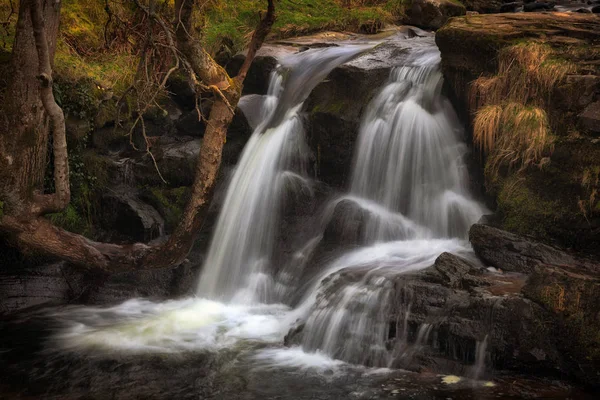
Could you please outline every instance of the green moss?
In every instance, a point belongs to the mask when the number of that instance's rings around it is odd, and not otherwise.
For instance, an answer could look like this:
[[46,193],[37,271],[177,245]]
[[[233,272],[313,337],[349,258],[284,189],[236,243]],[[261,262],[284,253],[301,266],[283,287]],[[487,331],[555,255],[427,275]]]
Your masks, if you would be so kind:
[[498,211],[503,217],[503,228],[507,230],[521,234],[531,235],[541,238],[548,238],[553,225],[560,218],[562,211],[558,201],[551,201],[540,197],[537,191],[529,189],[526,184],[525,178],[516,176],[512,176],[499,183],[499,187],[497,199],[498,205]]
[[59,227],[72,232],[84,235],[89,235],[91,227],[88,223],[85,217],[81,215],[80,211],[73,204],[69,204],[66,209],[59,213],[49,214],[48,216],[52,223]]
[[[279,0],[276,5],[276,11],[277,19],[273,27],[271,37],[282,38],[324,30],[352,30],[357,31],[366,26],[379,25],[391,20],[394,14],[404,2],[404,0],[394,0],[387,2],[386,6],[342,7],[337,0]],[[242,49],[249,39],[252,31],[258,25],[259,19],[257,10],[264,10],[266,2],[259,0],[217,0],[207,13],[204,39],[207,47],[214,52],[223,38],[232,39],[236,51]]]
[[142,196],[146,201],[158,210],[165,219],[165,227],[167,232],[172,231],[177,225],[181,219],[185,208],[189,200],[190,194],[190,188],[188,187],[169,188],[163,187],[146,187]]

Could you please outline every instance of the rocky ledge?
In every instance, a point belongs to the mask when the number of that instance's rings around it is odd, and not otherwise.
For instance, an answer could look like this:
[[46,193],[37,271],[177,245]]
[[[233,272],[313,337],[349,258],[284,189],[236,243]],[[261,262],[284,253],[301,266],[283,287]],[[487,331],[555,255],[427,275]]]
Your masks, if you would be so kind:
[[[387,272],[367,272],[356,268],[343,270],[324,281],[320,304],[327,304],[358,282],[365,288],[371,287],[389,291],[370,315],[362,318],[372,324],[374,332],[382,321],[386,326],[385,346],[390,352],[393,366],[411,370],[444,372],[481,378],[507,371],[564,379],[574,379],[593,387],[600,386],[600,318],[595,305],[600,295],[600,265],[553,248],[487,225],[475,224],[470,231],[470,240],[479,259],[465,258],[449,253],[442,253],[431,267],[416,272],[392,275]],[[373,343],[365,341],[365,347],[359,354],[364,359],[350,361],[383,367],[381,359],[373,356]],[[303,343],[303,323],[299,323],[286,338],[287,345]],[[351,309],[364,310],[369,307],[358,297],[347,305]]]
[[[496,130],[487,118],[495,111],[506,111],[511,107],[524,114],[535,112],[538,117],[530,118],[531,124],[541,128],[546,144],[535,157],[517,155],[510,163],[499,164],[489,160],[499,160],[498,152],[486,151],[481,169],[486,171],[485,184],[491,207],[497,210],[501,227],[517,233],[532,235],[546,242],[588,252],[597,252],[600,247],[600,92],[600,18],[587,14],[555,12],[551,13],[535,13],[472,15],[452,19],[436,33],[436,42],[441,52],[443,73],[462,118],[470,125],[474,147],[481,146],[477,141],[478,133],[495,132],[491,139],[498,143],[518,129],[502,129],[515,123],[514,115],[496,114],[503,120]],[[523,142],[531,150],[535,140],[525,138]],[[533,138],[530,128],[529,137]]]

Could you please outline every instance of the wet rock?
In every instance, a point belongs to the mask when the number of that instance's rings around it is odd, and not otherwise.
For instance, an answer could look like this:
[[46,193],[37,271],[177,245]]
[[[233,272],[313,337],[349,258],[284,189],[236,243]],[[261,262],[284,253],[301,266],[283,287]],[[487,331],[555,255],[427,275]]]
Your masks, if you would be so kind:
[[106,228],[113,229],[135,241],[147,242],[160,236],[164,233],[164,220],[156,210],[151,206],[142,201],[137,195],[136,191],[126,187],[122,186],[121,187],[113,188],[102,196],[102,222]]
[[586,131],[596,135],[600,134],[600,101],[596,101],[585,108],[583,112],[579,116],[579,123],[582,128]]
[[65,304],[77,298],[83,293],[85,280],[83,271],[79,271],[63,262],[59,262],[35,267],[21,268],[17,270],[10,270],[11,265],[6,265],[0,276],[0,314],[9,314],[30,307],[41,305],[52,305]]
[[413,0],[411,6],[407,8],[406,13],[407,17],[404,21],[405,23],[427,29],[438,29],[445,24],[448,19],[455,16],[465,15],[466,11],[465,7],[461,3],[448,0]]
[[152,269],[113,274],[98,280],[86,290],[85,295],[78,301],[88,304],[113,304],[135,298],[148,298],[156,300],[167,299],[190,294],[194,292],[199,266],[197,262],[184,261],[181,265],[158,269]]
[[[255,58],[249,70],[244,83],[243,94],[266,94],[269,86],[271,72],[275,69],[281,58],[289,54],[295,53],[298,50],[293,47],[281,45],[272,45],[266,44],[259,49]],[[226,70],[231,77],[236,76],[240,69],[245,59],[245,53],[241,53],[234,56],[230,62],[226,65]]]
[[526,239],[521,236],[489,226],[480,224],[474,224],[469,231],[469,239],[476,253],[483,261],[496,268],[506,271],[525,273],[531,273],[538,267],[545,265],[568,266],[575,269],[579,268],[592,269],[598,268],[600,272],[600,267],[577,260],[572,256],[553,247]]
[[528,12],[534,12],[542,10],[549,10],[554,9],[555,5],[554,3],[544,2],[533,2],[529,3],[526,3],[523,7],[523,11]]
[[[405,62],[408,56],[407,43],[399,40],[391,40],[383,43],[359,57],[333,70],[324,82],[320,83],[311,93],[305,103],[304,108],[308,114],[307,127],[308,142],[316,158],[316,173],[320,180],[334,187],[341,188],[347,185],[361,116],[370,100],[387,80],[392,68]],[[418,45],[431,39],[429,38],[415,38],[410,40]]]
[[368,213],[351,200],[343,200],[336,205],[329,221],[326,226],[323,236],[323,241],[326,246],[349,246],[358,245],[364,242],[365,225]]
[[[478,224],[471,228],[470,239],[476,254],[486,263],[504,271],[521,271],[527,273],[528,278],[521,291],[523,295],[543,308],[547,318],[544,327],[548,334],[555,338],[555,348],[563,354],[557,368],[569,371],[570,375],[594,386],[599,386],[600,344],[598,337],[600,330],[600,316],[595,305],[600,295],[600,264],[562,251],[498,229]],[[549,350],[538,345],[538,350],[529,353],[537,359],[545,361]]]

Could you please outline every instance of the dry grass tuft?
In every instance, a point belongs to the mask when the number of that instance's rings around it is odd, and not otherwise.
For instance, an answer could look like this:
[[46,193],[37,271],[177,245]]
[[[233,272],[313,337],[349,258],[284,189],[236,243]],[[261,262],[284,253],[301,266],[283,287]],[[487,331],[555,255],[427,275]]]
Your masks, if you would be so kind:
[[500,126],[501,119],[503,112],[503,108],[498,105],[489,105],[478,110],[475,116],[474,123],[474,141],[478,146],[482,154],[489,154],[494,148],[495,143]]
[[482,76],[471,83],[469,98],[471,110],[475,111],[473,139],[483,155],[487,155],[487,165],[486,170],[495,180],[501,168],[506,167],[510,170],[516,168],[521,170],[533,164],[540,164],[543,158],[552,152],[554,140],[545,108],[549,102],[555,86],[576,69],[572,63],[556,58],[553,49],[544,43],[536,42],[526,42],[507,47],[501,50],[499,56],[499,71],[497,75],[489,77]]
[[496,104],[500,103],[501,99],[499,96],[501,96],[504,90],[503,86],[502,77],[498,75],[490,77],[480,77],[471,83],[469,95],[470,103],[470,109],[475,110],[487,104]]
[[489,105],[482,108],[477,112],[474,123],[474,141],[484,155],[488,155],[488,165],[486,170],[490,177],[495,180],[501,168],[506,167],[510,170],[516,168],[520,170],[534,164],[540,163],[544,157],[553,150],[554,142],[546,112],[542,108],[525,106],[519,103],[511,102],[504,106],[498,105]]

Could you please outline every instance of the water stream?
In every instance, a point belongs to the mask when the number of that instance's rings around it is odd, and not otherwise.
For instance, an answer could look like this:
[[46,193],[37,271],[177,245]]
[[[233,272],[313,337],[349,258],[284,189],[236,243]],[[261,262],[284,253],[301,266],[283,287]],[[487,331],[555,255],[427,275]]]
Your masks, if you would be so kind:
[[[393,69],[388,81],[366,108],[358,134],[351,183],[347,192],[323,206],[319,228],[284,266],[273,266],[281,217],[281,203],[298,191],[310,189],[312,183],[306,168],[311,153],[305,141],[301,107],[313,88],[335,68],[371,48],[373,44],[313,49],[287,57],[272,75],[268,95],[241,100],[240,108],[254,114],[250,119],[255,128],[231,179],[194,297],[159,303],[137,299],[110,308],[70,307],[54,314],[65,326],[53,339],[54,345],[63,349],[99,348],[104,351],[155,352],[210,351],[252,347],[252,343],[268,347],[253,352],[255,363],[302,368],[333,368],[345,363],[390,368],[401,357],[410,357],[426,345],[433,326],[424,323],[419,330],[415,344],[407,346],[407,320],[412,304],[404,304],[405,324],[397,327],[398,344],[390,348],[387,344],[389,329],[388,322],[395,276],[429,267],[441,253],[469,254],[466,231],[483,213],[482,207],[469,195],[463,158],[467,147],[462,141],[462,129],[448,100],[441,93],[442,78],[439,68],[439,55],[432,42],[423,54],[416,54],[405,64]],[[346,252],[311,275],[300,285],[288,285],[289,278],[303,277],[303,268],[323,238],[323,229],[341,202],[354,204],[349,213],[360,212],[364,219],[362,246]],[[283,340],[292,327],[304,326],[293,347],[282,347]],[[478,371],[482,366],[483,354],[478,356]]]

